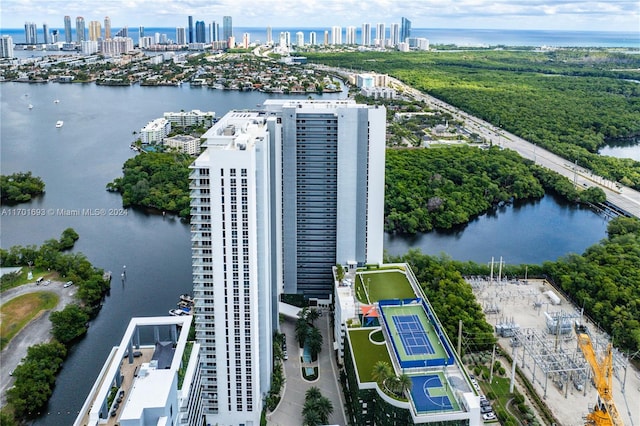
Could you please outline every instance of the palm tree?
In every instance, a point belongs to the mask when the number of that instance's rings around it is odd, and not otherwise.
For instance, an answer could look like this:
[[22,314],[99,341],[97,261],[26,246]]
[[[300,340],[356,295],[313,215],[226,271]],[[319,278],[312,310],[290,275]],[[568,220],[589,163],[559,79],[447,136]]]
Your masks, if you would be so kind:
[[321,420],[322,424],[328,424],[329,417],[333,412],[333,406],[331,402],[327,397],[322,396],[316,400],[315,407],[317,413],[318,413]]
[[395,388],[395,392],[400,395],[404,395],[405,392],[411,390],[412,386],[412,381],[410,377],[406,374],[401,374],[396,377],[394,382]]
[[393,374],[391,367],[387,362],[379,361],[374,364],[373,369],[371,375],[372,375],[372,379],[376,381],[380,385],[389,377]]
[[320,391],[318,387],[314,386],[312,386],[306,391],[305,396],[305,401],[310,400],[316,400],[322,397],[321,391]]
[[307,405],[306,402],[303,411],[303,426],[318,426],[323,424],[320,417],[319,413],[312,408],[305,411]]
[[310,321],[313,326],[316,319],[317,320],[319,318],[320,314],[319,310],[314,308],[310,309],[309,309],[306,316],[307,321]]
[[301,347],[303,347],[308,334],[309,334],[309,326],[306,320],[301,317],[296,321],[295,330],[296,339],[297,339]]
[[307,343],[313,359],[317,359],[317,355],[322,349],[323,338],[319,330],[315,327],[311,327],[308,334],[307,339]]

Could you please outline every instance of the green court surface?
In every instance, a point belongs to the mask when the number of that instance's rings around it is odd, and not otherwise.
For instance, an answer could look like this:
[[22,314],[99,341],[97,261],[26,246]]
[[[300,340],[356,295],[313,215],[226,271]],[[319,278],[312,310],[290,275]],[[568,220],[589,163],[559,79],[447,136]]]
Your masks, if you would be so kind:
[[352,349],[360,382],[370,382],[374,381],[372,377],[373,368],[376,362],[381,361],[385,362],[391,366],[392,364],[387,348],[386,344],[375,344],[371,342],[369,337],[371,333],[375,333],[377,329],[373,328],[355,329],[348,331]]
[[397,299],[404,299],[415,298],[416,295],[405,274],[400,271],[380,271],[378,272],[358,272],[356,279],[356,296],[361,303],[372,304],[380,300]]

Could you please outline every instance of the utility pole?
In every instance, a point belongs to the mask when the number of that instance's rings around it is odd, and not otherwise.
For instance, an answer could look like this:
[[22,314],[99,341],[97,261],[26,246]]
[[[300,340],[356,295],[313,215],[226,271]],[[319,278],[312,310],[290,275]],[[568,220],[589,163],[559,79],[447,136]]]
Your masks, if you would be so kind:
[[514,347],[513,359],[512,363],[511,376],[509,391],[510,394],[513,394],[514,390],[515,375],[515,371],[517,362],[517,347]]
[[493,347],[491,364],[490,373],[489,383],[492,384],[493,374],[495,359],[495,353],[496,347],[494,343]]
[[458,354],[461,358],[461,348],[462,330],[462,320],[459,320],[458,338],[457,351]]

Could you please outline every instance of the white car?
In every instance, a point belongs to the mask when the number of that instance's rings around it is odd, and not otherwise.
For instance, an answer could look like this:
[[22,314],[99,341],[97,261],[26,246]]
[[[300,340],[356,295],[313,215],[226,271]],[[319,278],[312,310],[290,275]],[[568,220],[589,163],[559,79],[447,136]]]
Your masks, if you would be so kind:
[[67,288],[73,285],[73,282],[71,281],[66,282],[63,286],[63,288]]
[[483,419],[486,420],[495,420],[496,418],[495,413],[491,412],[484,414],[483,415]]

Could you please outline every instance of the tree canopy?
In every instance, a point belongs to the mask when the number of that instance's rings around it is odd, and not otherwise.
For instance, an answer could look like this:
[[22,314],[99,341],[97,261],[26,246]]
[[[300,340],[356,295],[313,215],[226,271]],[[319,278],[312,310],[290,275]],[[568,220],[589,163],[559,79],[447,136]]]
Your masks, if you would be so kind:
[[17,203],[29,201],[34,196],[44,193],[45,185],[41,178],[34,176],[30,172],[20,172],[9,175],[0,175],[0,201],[3,203]]

